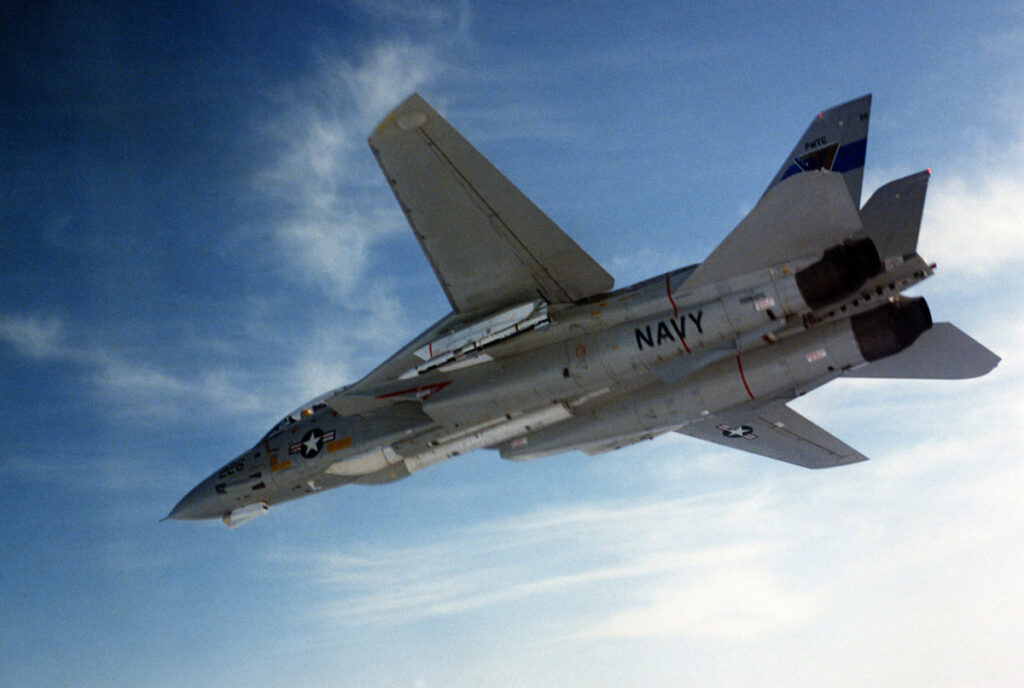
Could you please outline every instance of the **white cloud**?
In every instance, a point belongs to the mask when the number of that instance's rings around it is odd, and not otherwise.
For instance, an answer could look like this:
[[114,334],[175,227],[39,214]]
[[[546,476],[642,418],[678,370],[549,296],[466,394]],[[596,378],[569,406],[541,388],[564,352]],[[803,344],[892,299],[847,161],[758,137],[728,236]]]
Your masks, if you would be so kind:
[[284,256],[290,277],[320,286],[328,296],[338,300],[349,297],[366,279],[365,271],[379,240],[406,229],[405,221],[386,188],[365,141],[378,120],[412,92],[436,78],[443,68],[435,47],[406,41],[392,41],[371,47],[357,60],[323,58],[313,76],[280,95],[281,112],[264,126],[265,133],[277,144],[272,162],[256,175],[256,191],[271,201],[271,232],[275,252],[267,259],[276,260]]
[[[754,635],[788,619],[797,624],[813,603],[797,592],[750,606],[750,595],[782,587],[759,571],[785,549],[784,541],[765,536],[755,520],[764,515],[757,506],[764,501],[759,491],[745,497],[732,492],[708,497],[565,506],[447,532],[443,540],[410,546],[350,548],[343,551],[278,552],[273,559],[312,573],[327,598],[315,604],[321,619],[348,627],[371,623],[389,625],[538,599],[555,592],[564,599],[581,590],[629,588],[638,607],[588,629],[578,628],[569,634],[587,638],[681,632],[701,635],[726,633],[738,626]],[[650,615],[664,620],[676,606],[701,598],[703,606],[678,624],[639,622]],[[716,527],[691,532],[693,521],[710,510],[725,516]],[[702,581],[717,580],[710,588]]]
[[38,360],[44,360],[63,357],[69,353],[62,343],[63,333],[63,322],[55,317],[43,317],[20,314],[6,314],[0,317],[0,339],[15,347],[20,354]]
[[[1024,232],[1020,231],[1020,218],[1024,216],[1024,168],[1018,163],[1024,155],[1024,127],[1011,115],[1011,123],[995,141],[966,131],[962,137],[970,143],[944,151],[947,157],[937,164],[930,179],[919,241],[920,253],[928,259],[936,261],[940,269],[967,278],[991,277],[991,273],[1010,267],[1020,269],[1024,263]],[[907,170],[887,170],[868,166],[865,176],[865,200],[878,187],[905,174]],[[1015,113],[1020,110],[1019,93],[993,97],[1000,102],[999,111]]]
[[[381,357],[380,342],[398,343],[426,323],[411,322],[389,279],[364,274],[368,265],[382,259],[379,240],[409,230],[364,141],[378,119],[409,93],[433,79],[444,67],[431,45],[395,40],[373,46],[355,60],[323,58],[313,76],[278,95],[279,116],[265,123],[264,132],[274,146],[270,161],[257,175],[255,188],[267,202],[268,228],[271,240],[265,262],[284,266],[288,276],[317,287],[334,305],[328,318],[312,314],[301,339],[281,337],[281,367],[274,396],[253,382],[253,371],[234,370],[230,362],[239,352],[219,351],[220,364],[212,361],[214,341],[205,346],[206,355],[193,366],[177,368],[145,359],[119,343],[88,336],[59,317],[15,312],[0,316],[0,338],[22,355],[36,360],[73,363],[90,372],[94,384],[125,412],[176,414],[194,411],[197,403],[229,412],[260,412],[275,408],[282,398],[311,397],[352,378]],[[279,305],[253,313],[261,334],[267,320],[278,317]],[[247,236],[244,248],[248,261],[252,262],[252,240]]]
[[14,347],[21,355],[42,361],[67,362],[81,366],[90,371],[97,387],[107,393],[125,411],[148,413],[158,410],[163,414],[191,413],[197,401],[231,412],[250,412],[263,410],[264,400],[243,379],[242,375],[224,368],[200,367],[187,375],[176,374],[147,361],[138,360],[120,351],[113,344],[84,341],[58,317],[15,313],[0,316],[0,339]]
[[[970,621],[979,605],[989,612],[985,628],[964,631],[963,646],[975,648],[1012,628],[1021,597],[1024,560],[1000,553],[1024,535],[1018,504],[1024,473],[1006,449],[1020,444],[1021,432],[977,434],[978,418],[967,418],[963,432],[922,440],[908,433],[889,457],[832,472],[791,471],[768,482],[751,475],[737,477],[737,488],[692,496],[693,473],[661,474],[647,481],[665,493],[661,496],[560,505],[447,531],[440,537],[390,546],[346,545],[339,549],[278,552],[275,560],[287,569],[300,569],[313,580],[312,604],[321,623],[343,627],[394,626],[491,610],[501,617],[509,605],[550,628],[548,641],[603,643],[676,637],[724,643],[767,643],[845,628],[851,639],[839,655],[849,658],[876,650],[874,636],[863,629],[875,625],[927,628],[951,656],[960,656],[945,628]],[[1005,396],[1010,380],[972,391],[972,402],[985,410],[1009,401],[1008,417],[1014,417],[1020,402]],[[927,640],[908,637],[890,639],[917,656],[930,656]],[[973,599],[942,609],[928,607],[960,590]],[[977,589],[978,566],[994,560],[1000,568],[984,572],[987,589]],[[985,651],[998,662],[1007,648],[996,642]],[[902,605],[896,618],[887,618],[894,604]],[[924,401],[920,414],[938,413]],[[932,405],[948,403],[932,394]],[[556,599],[557,614],[545,606]]]
[[345,99],[351,99],[360,118],[352,123],[365,127],[361,138],[368,136],[370,127],[408,95],[425,84],[436,78],[444,68],[436,49],[428,45],[396,40],[379,44],[364,54],[360,62],[332,61],[324,66],[327,85],[336,87],[340,105],[344,108]]
[[[922,254],[940,263],[940,267],[968,277],[983,277],[1006,267],[1024,265],[1024,233],[1021,229],[1021,219],[1024,215],[1024,171],[1019,167],[1015,170],[1002,170],[975,180],[959,175],[948,178],[937,176],[931,183],[920,242]],[[1018,144],[1010,157],[1019,161],[1024,148]]]
[[698,576],[682,579],[650,591],[651,602],[613,615],[577,635],[580,639],[639,638],[681,634],[693,637],[709,637],[734,640],[785,632],[808,622],[817,610],[818,603],[813,597],[782,585],[767,568],[744,569],[741,562],[731,562],[718,570],[701,570]]

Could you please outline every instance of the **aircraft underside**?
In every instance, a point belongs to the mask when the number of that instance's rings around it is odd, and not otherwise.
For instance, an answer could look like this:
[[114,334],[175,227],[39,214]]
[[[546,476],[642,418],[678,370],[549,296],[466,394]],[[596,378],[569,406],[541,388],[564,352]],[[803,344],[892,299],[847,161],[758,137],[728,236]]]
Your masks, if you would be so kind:
[[255,446],[207,478],[182,499],[168,517],[183,520],[221,518],[232,528],[266,512],[271,505],[349,483],[374,484],[395,481],[434,464],[479,449],[495,449],[505,459],[526,460],[576,450],[597,455],[672,431],[813,469],[861,462],[867,458],[787,406],[788,402],[840,376],[958,379],[986,374],[1000,359],[949,323],[933,323],[924,298],[907,298],[901,292],[932,275],[933,267],[917,254],[916,245],[929,173],[923,172],[883,185],[861,209],[859,202],[871,96],[838,106],[816,117],[757,205],[705,261],[614,292],[612,278],[416,94],[382,121],[369,142],[454,310],[357,383],[329,392],[284,419]]

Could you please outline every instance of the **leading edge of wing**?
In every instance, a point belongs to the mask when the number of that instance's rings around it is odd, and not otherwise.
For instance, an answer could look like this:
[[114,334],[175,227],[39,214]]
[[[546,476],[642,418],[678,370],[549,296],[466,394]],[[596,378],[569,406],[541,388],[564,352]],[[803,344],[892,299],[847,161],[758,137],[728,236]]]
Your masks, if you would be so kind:
[[699,422],[677,429],[678,433],[808,468],[827,468],[868,460],[865,456],[787,406],[783,401],[775,401],[759,407],[750,405],[710,416]]
[[369,145],[456,313],[468,313],[489,310],[508,304],[542,298],[550,303],[568,303],[611,290],[614,279],[417,94],[413,94],[382,120],[369,139]]

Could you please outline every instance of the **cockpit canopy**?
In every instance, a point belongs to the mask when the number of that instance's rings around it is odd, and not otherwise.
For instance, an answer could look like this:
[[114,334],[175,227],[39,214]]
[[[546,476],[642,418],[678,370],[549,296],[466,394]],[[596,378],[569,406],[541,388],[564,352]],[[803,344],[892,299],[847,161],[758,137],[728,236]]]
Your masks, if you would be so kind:
[[264,443],[300,421],[313,415],[328,407],[327,403],[323,401],[317,401],[311,405],[299,409],[287,415],[281,420],[260,440],[259,444]]

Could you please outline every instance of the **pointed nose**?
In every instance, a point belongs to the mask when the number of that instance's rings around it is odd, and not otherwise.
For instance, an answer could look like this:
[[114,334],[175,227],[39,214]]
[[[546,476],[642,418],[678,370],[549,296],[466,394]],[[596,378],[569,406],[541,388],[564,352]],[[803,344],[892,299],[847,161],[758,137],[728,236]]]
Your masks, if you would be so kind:
[[184,520],[201,520],[221,517],[222,508],[220,508],[218,496],[208,479],[196,486],[178,502],[165,519]]

